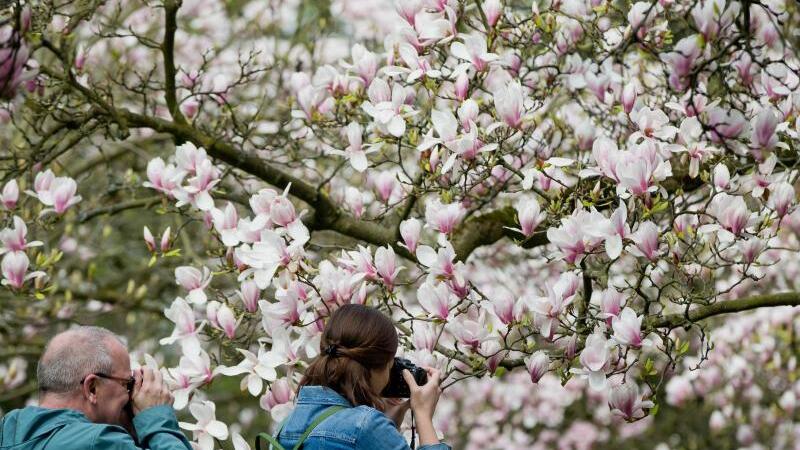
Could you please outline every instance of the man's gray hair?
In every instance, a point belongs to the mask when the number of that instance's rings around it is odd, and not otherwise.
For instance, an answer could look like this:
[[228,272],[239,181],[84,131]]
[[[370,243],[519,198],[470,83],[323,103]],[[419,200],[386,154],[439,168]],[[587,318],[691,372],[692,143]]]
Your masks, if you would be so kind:
[[86,375],[94,373],[111,374],[113,369],[113,360],[108,345],[109,340],[115,340],[127,348],[123,339],[105,328],[93,326],[78,326],[54,336],[48,343],[38,363],[37,370],[37,379],[40,394],[47,393],[66,393],[77,389]]

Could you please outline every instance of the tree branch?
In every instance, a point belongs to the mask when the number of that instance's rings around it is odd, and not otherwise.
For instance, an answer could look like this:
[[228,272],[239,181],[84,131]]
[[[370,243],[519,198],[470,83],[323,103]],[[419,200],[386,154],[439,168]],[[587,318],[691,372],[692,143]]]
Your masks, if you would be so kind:
[[187,123],[179,108],[177,101],[175,80],[176,78],[176,70],[174,62],[174,47],[175,35],[177,28],[177,12],[181,4],[180,0],[166,0],[164,5],[165,9],[165,24],[164,39],[161,47],[164,63],[165,91],[167,106],[171,116],[177,123]]
[[650,317],[645,324],[645,329],[652,330],[658,328],[675,328],[683,326],[688,326],[702,320],[719,315],[745,311],[763,307],[788,306],[800,306],[800,292],[787,292],[775,294],[768,294],[718,302],[710,305],[698,307],[691,310],[686,314],[673,314],[661,317]]

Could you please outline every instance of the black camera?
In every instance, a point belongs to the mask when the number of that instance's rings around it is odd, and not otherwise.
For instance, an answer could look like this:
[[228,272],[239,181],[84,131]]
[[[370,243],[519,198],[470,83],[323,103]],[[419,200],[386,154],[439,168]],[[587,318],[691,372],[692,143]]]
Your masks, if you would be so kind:
[[413,364],[410,360],[403,358],[395,357],[393,366],[391,369],[389,383],[382,392],[381,396],[387,398],[410,398],[410,388],[403,377],[402,372],[404,369],[409,371],[419,386],[426,384],[428,379],[426,370]]

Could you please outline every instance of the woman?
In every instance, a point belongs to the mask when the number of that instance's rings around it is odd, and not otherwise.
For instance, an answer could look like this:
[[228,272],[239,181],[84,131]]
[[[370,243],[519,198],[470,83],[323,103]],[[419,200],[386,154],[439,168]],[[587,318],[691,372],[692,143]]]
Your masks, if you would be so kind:
[[341,307],[332,314],[327,323],[321,339],[321,353],[308,367],[299,386],[296,408],[283,424],[277,438],[283,448],[292,449],[309,426],[332,406],[346,407],[331,415],[318,424],[303,442],[303,450],[375,449],[396,450],[410,449],[398,429],[409,407],[413,410],[420,441],[420,450],[445,450],[451,448],[438,440],[432,419],[441,390],[439,386],[440,371],[427,367],[428,383],[419,387],[410,373],[404,370],[403,375],[410,388],[410,400],[404,402],[382,398],[380,394],[387,385],[398,345],[398,338],[392,321],[376,309],[361,305],[349,304]]

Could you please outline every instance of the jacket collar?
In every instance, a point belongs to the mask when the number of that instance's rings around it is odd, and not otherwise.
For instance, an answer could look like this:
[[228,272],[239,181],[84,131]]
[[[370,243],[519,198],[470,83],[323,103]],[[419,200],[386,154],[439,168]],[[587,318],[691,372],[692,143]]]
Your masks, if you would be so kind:
[[339,405],[347,407],[352,407],[352,404],[344,397],[337,392],[327,387],[321,386],[302,386],[298,394],[297,404]]

